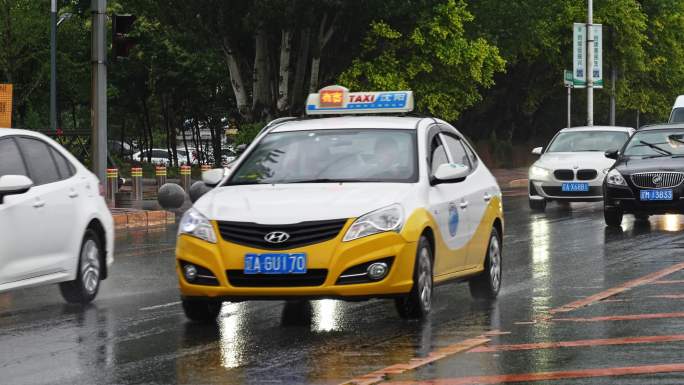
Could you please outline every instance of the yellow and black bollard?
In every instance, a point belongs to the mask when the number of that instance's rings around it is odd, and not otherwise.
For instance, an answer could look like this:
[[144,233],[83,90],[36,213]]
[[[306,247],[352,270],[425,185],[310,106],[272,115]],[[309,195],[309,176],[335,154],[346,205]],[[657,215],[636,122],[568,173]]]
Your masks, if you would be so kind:
[[157,190],[166,183],[167,175],[167,170],[165,166],[157,166],[155,172],[157,188]]
[[118,191],[118,169],[114,168],[108,168],[106,171],[106,177],[107,182],[106,191],[106,197],[105,197],[108,207],[112,208],[116,207],[115,204],[115,196]]
[[191,185],[191,167],[186,165],[182,165],[181,167],[180,165],[180,184],[183,189],[184,189],[187,193]]
[[133,201],[143,201],[143,170],[140,166],[131,168],[132,188],[132,197]]

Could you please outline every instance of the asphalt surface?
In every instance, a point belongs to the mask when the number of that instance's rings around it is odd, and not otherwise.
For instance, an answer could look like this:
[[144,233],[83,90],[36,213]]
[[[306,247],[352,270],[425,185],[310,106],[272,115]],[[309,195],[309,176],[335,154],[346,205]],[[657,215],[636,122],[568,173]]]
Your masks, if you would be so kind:
[[217,326],[187,323],[180,306],[173,260],[174,228],[120,234],[117,239],[116,262],[96,301],[86,308],[64,305],[56,286],[29,289],[0,294],[0,384],[260,384],[421,383],[446,384],[521,383],[588,384],[684,384],[684,216],[660,216],[640,224],[626,218],[621,231],[605,230],[600,204],[573,204],[571,208],[550,204],[545,214],[530,213],[524,195],[505,197],[506,224],[503,289],[497,302],[474,302],[465,283],[444,285],[436,289],[433,313],[428,320],[407,322],[397,318],[392,301],[384,300],[350,303],[329,300],[312,302],[308,312],[277,302],[225,303]]

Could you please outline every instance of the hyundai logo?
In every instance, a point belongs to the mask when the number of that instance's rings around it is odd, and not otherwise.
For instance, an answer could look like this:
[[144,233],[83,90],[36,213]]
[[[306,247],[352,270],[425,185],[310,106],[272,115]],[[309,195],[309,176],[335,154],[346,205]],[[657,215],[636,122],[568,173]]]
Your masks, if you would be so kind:
[[652,177],[652,182],[657,186],[661,184],[663,177],[659,175],[656,175]]
[[269,233],[264,236],[265,241],[276,244],[285,242],[291,237],[288,233],[280,231],[274,231]]

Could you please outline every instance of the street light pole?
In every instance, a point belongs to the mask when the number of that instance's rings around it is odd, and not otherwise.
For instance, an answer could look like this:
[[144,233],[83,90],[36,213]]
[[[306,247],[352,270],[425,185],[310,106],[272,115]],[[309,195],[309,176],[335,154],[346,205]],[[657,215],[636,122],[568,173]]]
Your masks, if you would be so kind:
[[594,105],[593,83],[594,71],[594,45],[593,20],[593,0],[588,0],[588,17],[586,30],[587,42],[586,57],[587,61],[586,66],[587,75],[586,73],[587,95],[587,126],[594,126],[594,113],[593,109]]
[[92,133],[91,137],[92,153],[92,171],[99,179],[104,186],[106,182],[107,154],[107,83],[106,50],[106,0],[92,0],[91,6],[92,12],[92,90],[91,111]]
[[57,28],[57,0],[51,0],[50,25],[50,37],[51,41],[50,56],[51,60],[50,67],[51,76],[50,81],[50,130],[54,133],[57,129],[57,86],[56,58],[57,44],[56,32]]

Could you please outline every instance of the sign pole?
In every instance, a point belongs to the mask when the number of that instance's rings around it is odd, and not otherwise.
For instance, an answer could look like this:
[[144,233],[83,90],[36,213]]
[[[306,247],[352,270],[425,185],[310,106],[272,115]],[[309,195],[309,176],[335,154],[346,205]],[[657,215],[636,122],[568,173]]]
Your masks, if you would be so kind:
[[92,82],[91,111],[92,133],[91,139],[92,151],[92,171],[100,180],[103,185],[106,185],[107,154],[107,83],[106,50],[105,46],[106,36],[106,0],[92,0],[91,6],[92,10]]
[[593,109],[594,105],[593,95],[594,77],[594,33],[592,24],[593,24],[593,0],[588,0],[588,17],[586,31],[586,59],[587,57],[586,66],[587,101],[587,126],[594,126],[594,113]]
[[56,132],[57,126],[56,118],[57,114],[56,112],[57,98],[56,94],[57,90],[56,67],[56,50],[57,40],[56,36],[57,24],[57,0],[51,0],[50,25],[50,37],[51,41],[50,54],[50,99],[50,128],[52,133]]
[[571,99],[571,95],[572,87],[568,86],[566,86],[567,90],[567,127],[570,128],[571,126],[571,105],[572,107]]

